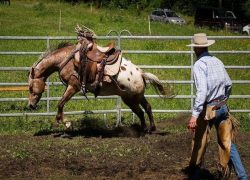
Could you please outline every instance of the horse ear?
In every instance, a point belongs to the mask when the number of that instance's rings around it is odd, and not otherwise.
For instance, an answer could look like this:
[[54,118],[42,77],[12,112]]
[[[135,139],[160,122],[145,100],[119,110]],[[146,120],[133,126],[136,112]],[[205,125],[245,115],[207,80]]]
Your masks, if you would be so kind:
[[30,75],[32,76],[30,76],[32,80],[33,78],[34,80],[35,71],[36,70],[32,67]]

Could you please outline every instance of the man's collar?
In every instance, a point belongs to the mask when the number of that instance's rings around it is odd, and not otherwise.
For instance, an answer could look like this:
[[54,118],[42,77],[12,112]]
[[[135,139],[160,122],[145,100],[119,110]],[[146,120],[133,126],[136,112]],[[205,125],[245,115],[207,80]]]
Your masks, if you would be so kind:
[[205,51],[207,52],[204,52],[201,54],[200,55],[197,59],[199,59],[205,56],[212,56],[208,53],[210,52]]

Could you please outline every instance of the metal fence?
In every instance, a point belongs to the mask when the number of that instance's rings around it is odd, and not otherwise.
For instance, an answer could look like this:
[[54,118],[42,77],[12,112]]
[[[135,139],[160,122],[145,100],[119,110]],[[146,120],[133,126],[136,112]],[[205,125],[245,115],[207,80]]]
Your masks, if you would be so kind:
[[[155,69],[190,69],[192,73],[192,69],[194,62],[194,53],[191,48],[189,51],[157,51],[135,50],[126,50],[121,47],[121,41],[126,40],[187,40],[191,42],[192,37],[190,36],[125,36],[121,35],[123,32],[117,33],[114,37],[109,35],[114,32],[110,31],[110,33],[106,36],[100,36],[96,39],[105,40],[110,40],[108,39],[116,40],[118,48],[122,49],[123,54],[185,54],[190,55],[190,66],[157,66],[141,65],[140,68]],[[47,101],[47,108],[46,112],[38,113],[12,113],[0,114],[0,117],[37,116],[52,116],[56,115],[56,112],[51,112],[50,107],[50,101],[57,101],[62,97],[50,97],[50,86],[62,85],[62,82],[50,82],[49,77],[46,83],[47,87],[47,97],[40,99],[43,101]],[[44,40],[48,49],[52,40],[73,40],[77,39],[73,36],[61,37],[39,36],[0,36],[0,41],[13,40],[18,40],[22,41],[29,40]],[[121,112],[130,112],[130,109],[121,109],[121,101],[120,97],[116,96],[102,96],[97,98],[105,99],[116,98],[116,108],[109,110],[92,110],[91,113],[98,114],[117,113],[117,125],[121,120]],[[193,78],[191,72],[190,80],[185,81],[167,80],[162,80],[162,83],[185,84],[190,84],[190,94],[186,95],[178,95],[173,98],[180,99],[190,99],[190,107],[192,107],[194,98],[194,85]],[[27,52],[5,51],[0,51],[0,55],[18,55],[22,56],[33,55],[39,55],[43,52]],[[216,39],[250,39],[250,36],[210,36],[207,38]],[[216,54],[250,54],[250,51],[238,51],[230,50],[228,51],[210,51],[211,53]],[[170,113],[187,112],[191,112],[191,110],[175,109],[163,109],[161,110],[153,110],[153,112],[158,113]],[[0,71],[28,71],[31,67],[0,67]],[[10,98],[6,97],[2,98],[0,96],[0,102],[6,102],[27,101],[27,98]],[[16,83],[4,82],[0,82],[0,86],[26,86],[29,84],[26,82]],[[250,69],[250,66],[224,66],[228,69]],[[232,80],[233,83],[238,84],[250,84],[250,79],[248,80]],[[87,111],[72,111],[68,112],[64,113],[70,115],[77,114],[85,114],[90,113]],[[229,97],[238,99],[243,98],[250,98],[250,95],[233,95]],[[250,113],[250,109],[232,109],[231,112],[239,112]],[[158,98],[158,95],[146,95],[146,97],[153,98]],[[71,98],[76,100],[84,98],[79,96]],[[88,98],[94,98],[92,95]]]

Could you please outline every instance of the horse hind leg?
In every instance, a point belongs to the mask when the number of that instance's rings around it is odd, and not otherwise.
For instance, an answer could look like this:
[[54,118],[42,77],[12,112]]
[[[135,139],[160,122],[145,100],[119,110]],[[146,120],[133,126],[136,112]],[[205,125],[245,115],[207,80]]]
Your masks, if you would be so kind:
[[143,97],[140,104],[141,104],[142,108],[143,107],[149,118],[150,123],[150,127],[149,131],[155,131],[156,129],[156,127],[154,121],[152,110],[151,106],[145,97],[144,95]]
[[139,117],[141,123],[141,127],[143,131],[148,131],[145,121],[144,114],[143,110],[141,109],[138,103],[135,103],[135,101],[130,99],[122,98],[123,102],[128,106],[129,106],[132,111]]

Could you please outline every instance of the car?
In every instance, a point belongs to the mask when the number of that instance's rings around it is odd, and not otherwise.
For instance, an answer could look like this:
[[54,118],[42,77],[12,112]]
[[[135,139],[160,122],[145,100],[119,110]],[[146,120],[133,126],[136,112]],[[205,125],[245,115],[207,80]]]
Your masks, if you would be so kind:
[[226,28],[229,30],[234,31],[238,31],[238,32],[242,31],[242,25],[237,18],[233,12],[220,8],[211,7],[207,7],[199,6],[201,7],[197,7],[195,14],[194,23],[195,26],[200,27],[206,26],[215,29],[222,29]]
[[168,23],[182,25],[186,23],[184,19],[180,17],[173,11],[169,9],[157,9],[153,11],[152,12],[150,16],[150,21],[158,21]]
[[250,24],[249,24],[245,26],[244,25],[242,32],[244,33],[242,34],[249,35],[250,35]]

